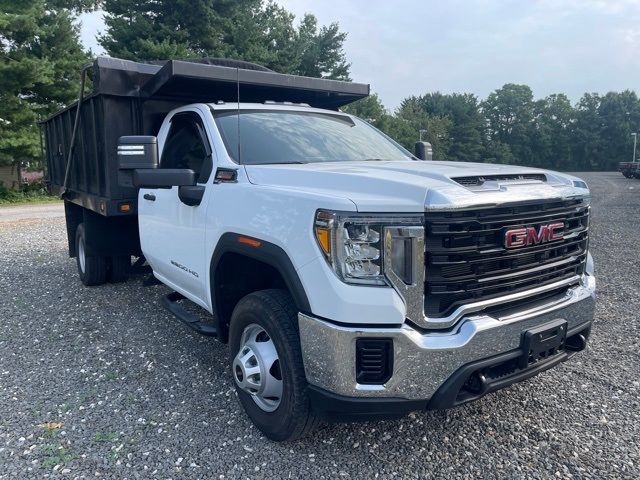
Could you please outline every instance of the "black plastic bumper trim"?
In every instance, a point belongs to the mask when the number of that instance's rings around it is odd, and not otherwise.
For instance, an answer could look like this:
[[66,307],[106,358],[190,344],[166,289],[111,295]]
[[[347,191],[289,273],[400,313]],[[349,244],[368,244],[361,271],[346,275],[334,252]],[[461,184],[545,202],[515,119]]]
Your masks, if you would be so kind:
[[313,411],[321,416],[343,420],[364,420],[401,417],[413,411],[426,410],[428,400],[411,400],[396,398],[349,397],[336,394],[309,384],[308,393]]
[[431,410],[436,409],[446,409],[458,406],[478,399],[488,394],[530,378],[559,364],[569,359],[576,353],[586,348],[586,342],[590,329],[590,324],[583,324],[568,330],[566,339],[570,340],[574,337],[580,337],[580,346],[572,348],[571,342],[567,341],[567,348],[560,353],[555,354],[547,360],[538,362],[524,369],[518,370],[514,373],[497,379],[490,380],[481,391],[474,394],[470,394],[463,398],[458,397],[465,383],[473,373],[520,358],[524,354],[520,348],[501,354],[467,364],[458,369],[436,392],[430,400],[427,408]]

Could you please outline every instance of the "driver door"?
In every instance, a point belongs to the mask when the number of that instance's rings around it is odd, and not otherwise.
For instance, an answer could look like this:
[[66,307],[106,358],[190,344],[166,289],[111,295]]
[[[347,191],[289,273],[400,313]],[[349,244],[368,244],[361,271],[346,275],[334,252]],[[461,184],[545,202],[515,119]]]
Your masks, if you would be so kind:
[[204,192],[199,204],[194,204],[193,200],[186,202],[184,190],[181,199],[181,187],[163,188],[141,188],[139,194],[139,226],[142,250],[156,277],[164,283],[202,306],[206,305],[205,281],[206,277],[204,252],[206,212],[208,204],[207,185],[213,169],[213,159],[211,147],[201,115],[197,111],[178,112],[171,118],[168,132],[162,148],[159,168],[187,168],[195,171],[198,185]]

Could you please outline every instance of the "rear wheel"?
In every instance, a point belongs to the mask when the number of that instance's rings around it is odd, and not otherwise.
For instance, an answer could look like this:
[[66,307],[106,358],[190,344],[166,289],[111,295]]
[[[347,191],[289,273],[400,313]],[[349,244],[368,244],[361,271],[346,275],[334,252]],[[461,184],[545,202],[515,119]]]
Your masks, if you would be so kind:
[[109,259],[108,280],[113,283],[125,282],[128,278],[131,266],[131,258],[130,254],[125,256],[111,256]]
[[255,425],[270,439],[278,441],[292,440],[307,435],[314,430],[319,421],[310,408],[297,326],[297,311],[290,295],[282,290],[264,290],[247,295],[237,305],[232,316],[230,328],[230,363],[239,398],[246,412]]
[[76,233],[76,258],[78,271],[80,279],[84,285],[89,286],[99,285],[105,283],[107,270],[106,259],[104,256],[87,256],[87,250],[85,226],[82,222],[77,228]]

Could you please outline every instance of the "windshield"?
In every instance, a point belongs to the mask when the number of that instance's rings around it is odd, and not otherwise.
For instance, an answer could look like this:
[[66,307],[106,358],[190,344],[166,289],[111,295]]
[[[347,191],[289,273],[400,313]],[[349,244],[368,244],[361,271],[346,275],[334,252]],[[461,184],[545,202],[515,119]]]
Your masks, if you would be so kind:
[[[215,118],[229,154],[236,162],[249,165],[266,164],[381,160],[390,161],[413,159],[410,153],[364,121],[341,114],[289,111],[266,110],[240,111],[239,119],[237,111],[217,112]],[[240,159],[238,159],[238,126],[240,131]]]

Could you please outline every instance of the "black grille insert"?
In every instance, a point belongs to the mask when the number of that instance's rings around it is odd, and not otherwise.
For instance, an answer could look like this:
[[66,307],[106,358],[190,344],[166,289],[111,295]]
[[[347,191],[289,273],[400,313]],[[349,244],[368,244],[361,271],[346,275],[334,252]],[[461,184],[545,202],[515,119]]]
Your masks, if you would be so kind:
[[[447,316],[461,305],[522,291],[579,275],[583,273],[587,255],[589,206],[582,200],[540,202],[514,205],[496,208],[449,212],[426,212],[425,249],[426,275],[425,282],[425,315],[432,317]],[[538,227],[552,223],[564,223],[564,239],[556,241],[507,250],[504,246],[505,231],[518,228]]]
[[389,338],[361,338],[356,341],[356,379],[358,384],[383,384],[391,378],[393,370],[393,340]]

